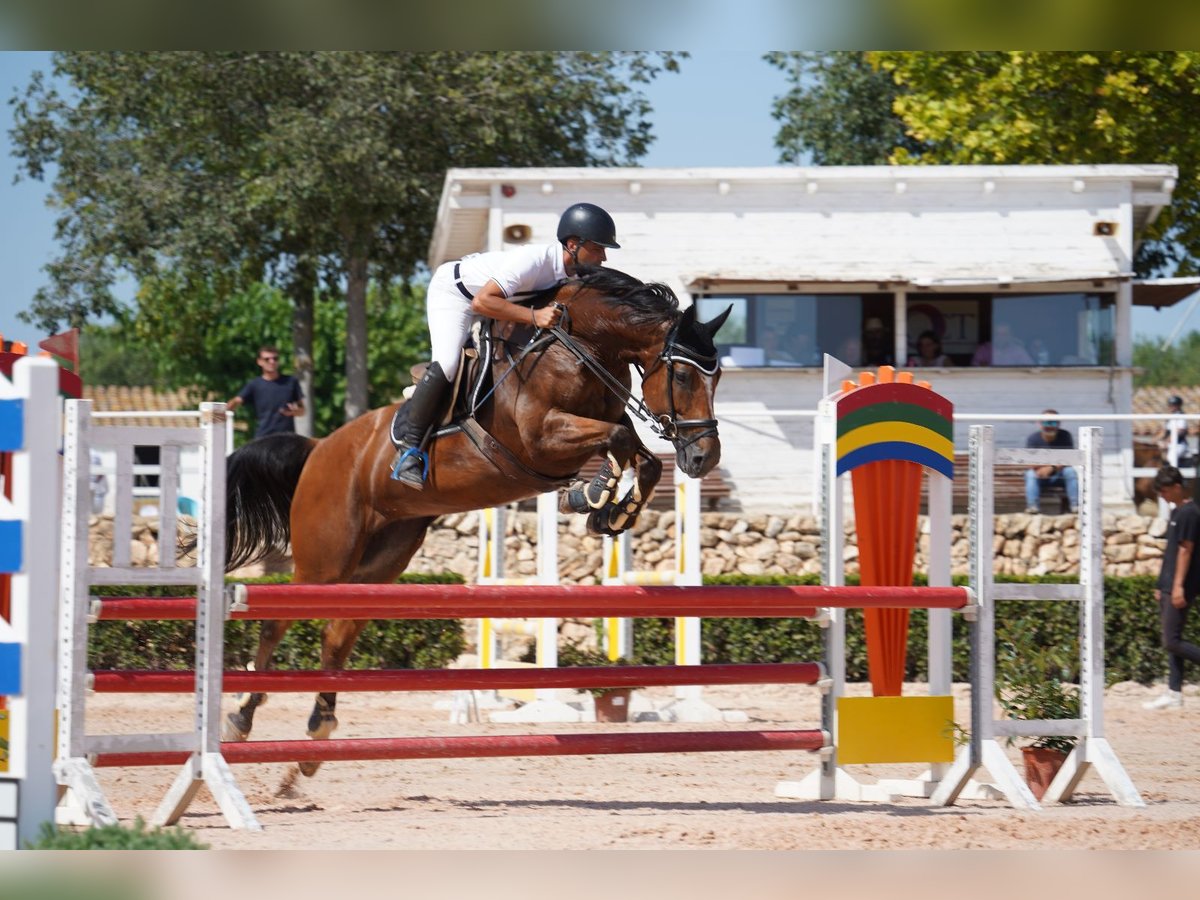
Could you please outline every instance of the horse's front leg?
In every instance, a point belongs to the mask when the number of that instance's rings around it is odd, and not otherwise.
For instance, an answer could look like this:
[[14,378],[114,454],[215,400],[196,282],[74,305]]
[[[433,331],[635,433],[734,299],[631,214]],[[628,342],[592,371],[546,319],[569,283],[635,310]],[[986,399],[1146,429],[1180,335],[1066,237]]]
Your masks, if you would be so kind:
[[592,532],[614,536],[633,528],[641,512],[650,501],[661,478],[662,461],[647,449],[641,446],[634,460],[634,482],[624,496],[613,500],[609,505],[592,513],[589,520],[589,528]]
[[[548,422],[557,426],[554,433],[561,435],[564,424],[574,430],[574,435],[562,448],[586,445],[589,434],[600,436],[595,450],[606,457],[599,470],[590,482],[577,482],[564,492],[561,504],[562,511],[589,514],[589,528],[593,533],[617,534],[633,526],[638,514],[651,497],[661,476],[662,464],[641,442],[627,414],[619,423],[600,422],[560,413],[557,420],[548,416]],[[617,492],[621,473],[632,464],[636,480],[625,496],[618,499]]]

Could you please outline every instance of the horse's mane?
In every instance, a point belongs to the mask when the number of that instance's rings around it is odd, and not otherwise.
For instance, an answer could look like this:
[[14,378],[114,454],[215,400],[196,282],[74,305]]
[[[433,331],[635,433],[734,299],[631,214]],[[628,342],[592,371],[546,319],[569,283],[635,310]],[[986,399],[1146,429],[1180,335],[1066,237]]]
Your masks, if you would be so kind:
[[[670,287],[661,283],[645,283],[634,277],[615,269],[585,266],[579,268],[575,281],[592,290],[606,301],[623,308],[627,311],[625,321],[637,327],[650,327],[666,321],[673,322],[679,315],[678,300]],[[556,286],[533,296],[534,306],[553,299],[560,289]]]

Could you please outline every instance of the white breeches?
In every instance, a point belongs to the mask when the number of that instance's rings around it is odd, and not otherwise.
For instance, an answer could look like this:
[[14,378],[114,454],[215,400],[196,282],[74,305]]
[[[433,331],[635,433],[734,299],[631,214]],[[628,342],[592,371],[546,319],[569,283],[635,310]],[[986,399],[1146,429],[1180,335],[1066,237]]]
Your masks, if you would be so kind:
[[427,319],[430,333],[432,361],[439,363],[447,379],[452,381],[456,375],[461,356],[461,351],[476,315],[471,311],[470,301],[458,290],[453,277],[453,263],[448,263],[439,267],[432,278],[427,293]]

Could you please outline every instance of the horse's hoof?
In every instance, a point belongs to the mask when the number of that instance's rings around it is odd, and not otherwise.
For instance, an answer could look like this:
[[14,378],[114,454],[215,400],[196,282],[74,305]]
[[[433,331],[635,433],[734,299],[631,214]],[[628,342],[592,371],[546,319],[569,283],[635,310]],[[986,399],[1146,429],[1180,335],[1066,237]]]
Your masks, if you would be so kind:
[[243,742],[248,739],[250,732],[248,728],[243,729],[238,722],[238,714],[232,713],[227,716],[223,722],[222,727],[221,740],[228,742]]
[[321,761],[307,761],[297,763],[300,772],[307,777],[313,777],[319,769],[321,765]]
[[315,722],[310,718],[309,726],[307,731],[307,735],[314,740],[323,740],[328,738],[338,726],[338,719],[332,714],[324,714],[319,717],[319,721]]

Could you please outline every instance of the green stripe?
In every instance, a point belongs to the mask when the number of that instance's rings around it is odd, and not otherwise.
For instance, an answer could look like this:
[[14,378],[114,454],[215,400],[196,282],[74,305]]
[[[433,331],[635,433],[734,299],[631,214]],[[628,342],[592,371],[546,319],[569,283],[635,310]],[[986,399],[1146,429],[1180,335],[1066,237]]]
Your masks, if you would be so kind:
[[940,435],[953,442],[953,425],[951,421],[931,410],[916,404],[896,402],[892,401],[870,405],[848,414],[838,420],[837,436],[840,437],[860,427],[881,422],[898,421],[922,426]]

